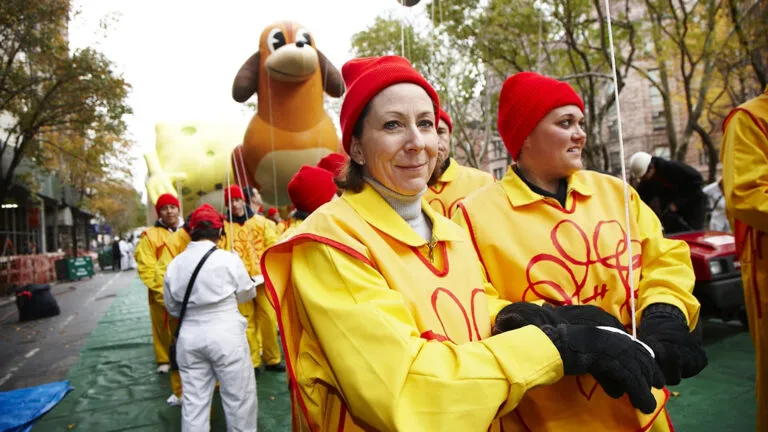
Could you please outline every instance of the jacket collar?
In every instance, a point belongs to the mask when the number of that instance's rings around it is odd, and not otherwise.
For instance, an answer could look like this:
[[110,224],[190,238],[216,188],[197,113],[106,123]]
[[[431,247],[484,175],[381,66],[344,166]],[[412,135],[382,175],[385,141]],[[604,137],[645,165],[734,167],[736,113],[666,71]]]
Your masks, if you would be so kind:
[[447,183],[453,181],[456,177],[459,171],[458,164],[454,158],[450,158],[450,163],[447,169],[441,174],[439,181]]
[[[377,191],[366,182],[361,192],[357,193],[348,190],[344,192],[341,198],[345,200],[365,221],[386,234],[410,246],[419,247],[428,243],[382,198]],[[459,227],[448,220],[439,215],[422,199],[422,210],[427,218],[431,220],[433,241],[455,241],[464,240]]]
[[[513,207],[525,206],[540,201],[544,200],[545,197],[532,191],[528,185],[522,180],[514,170],[511,165],[500,182],[503,189]],[[588,198],[593,194],[592,188],[585,184],[580,170],[572,175],[567,179],[568,187],[568,196],[573,192]]]

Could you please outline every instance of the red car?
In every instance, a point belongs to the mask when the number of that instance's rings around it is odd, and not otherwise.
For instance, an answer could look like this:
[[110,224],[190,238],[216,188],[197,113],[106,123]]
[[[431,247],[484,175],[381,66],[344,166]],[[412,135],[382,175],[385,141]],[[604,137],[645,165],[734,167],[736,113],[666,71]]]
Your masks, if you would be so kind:
[[698,231],[675,234],[667,237],[685,241],[689,246],[696,279],[694,294],[701,303],[701,315],[718,317],[726,321],[738,319],[747,327],[746,312],[744,306],[743,288],[741,274],[741,266],[737,256],[734,236],[729,233],[713,231]]

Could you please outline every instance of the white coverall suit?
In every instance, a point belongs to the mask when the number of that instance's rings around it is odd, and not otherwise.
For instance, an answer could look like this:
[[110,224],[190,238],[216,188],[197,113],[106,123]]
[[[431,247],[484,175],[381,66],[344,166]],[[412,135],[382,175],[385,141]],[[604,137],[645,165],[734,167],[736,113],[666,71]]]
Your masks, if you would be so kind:
[[[226,418],[227,431],[257,431],[257,399],[255,378],[245,333],[247,322],[239,312],[237,304],[255,297],[255,285],[242,262],[236,255],[224,250],[216,250],[208,258],[201,268],[193,285],[177,342],[177,360],[183,388],[182,405],[182,432],[210,431],[210,407],[217,378],[220,384],[220,394]],[[193,242],[169,264],[164,280],[165,305],[170,315],[179,317],[183,300],[188,283],[195,268],[205,254],[215,244],[207,240]]]

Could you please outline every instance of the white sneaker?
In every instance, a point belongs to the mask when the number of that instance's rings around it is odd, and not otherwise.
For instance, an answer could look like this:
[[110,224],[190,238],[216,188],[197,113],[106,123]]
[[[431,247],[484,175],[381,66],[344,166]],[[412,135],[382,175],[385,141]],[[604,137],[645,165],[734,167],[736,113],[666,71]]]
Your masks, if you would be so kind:
[[170,365],[168,364],[160,364],[157,368],[157,373],[160,374],[165,374],[169,372],[170,370]]
[[181,406],[182,402],[180,398],[179,398],[174,394],[172,394],[166,401],[169,406]]

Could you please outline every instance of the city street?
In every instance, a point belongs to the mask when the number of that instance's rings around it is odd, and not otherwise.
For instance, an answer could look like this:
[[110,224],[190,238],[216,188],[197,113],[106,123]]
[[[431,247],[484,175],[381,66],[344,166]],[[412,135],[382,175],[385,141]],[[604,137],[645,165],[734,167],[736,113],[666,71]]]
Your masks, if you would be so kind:
[[78,360],[80,350],[91,333],[115,297],[118,291],[136,279],[136,270],[119,272],[97,272],[92,278],[71,282],[61,282],[53,284],[51,290],[57,301],[61,312],[58,316],[26,322],[19,322],[15,301],[12,297],[0,300],[0,379],[0,391],[6,391],[43,384],[64,379],[68,371]]

